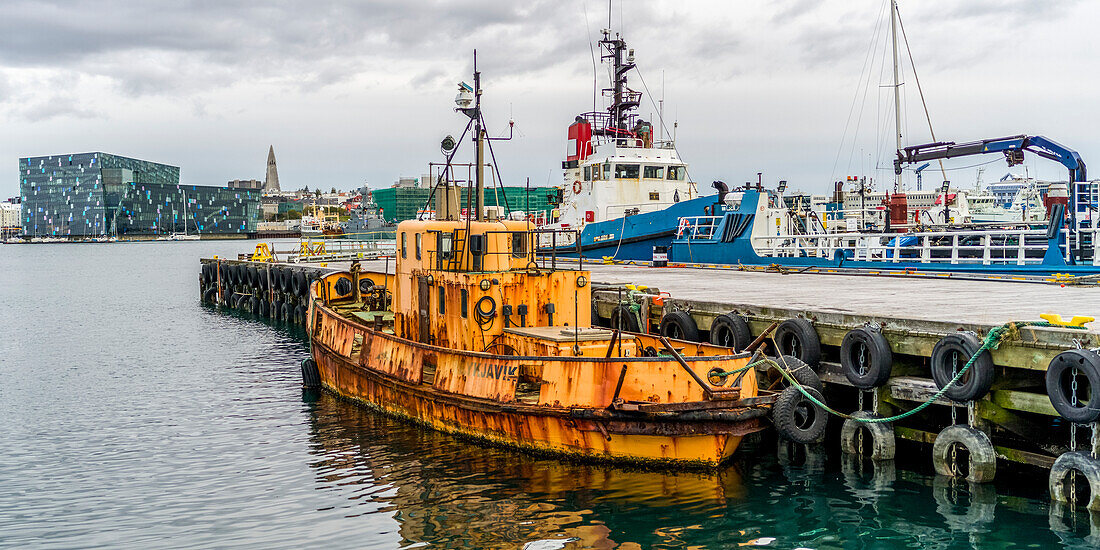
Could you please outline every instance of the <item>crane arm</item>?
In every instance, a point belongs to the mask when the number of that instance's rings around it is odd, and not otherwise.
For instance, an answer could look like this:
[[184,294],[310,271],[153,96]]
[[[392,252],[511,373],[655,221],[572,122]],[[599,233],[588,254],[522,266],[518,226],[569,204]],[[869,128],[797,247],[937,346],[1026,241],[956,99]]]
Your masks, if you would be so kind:
[[1043,136],[1018,135],[1006,137],[988,139],[958,144],[954,142],[938,142],[906,147],[897,151],[897,157],[894,162],[896,174],[900,174],[904,164],[911,164],[925,161],[1000,152],[1004,154],[1010,167],[1023,162],[1023,152],[1027,150],[1040,156],[1060,163],[1068,169],[1070,174],[1070,181],[1080,182],[1087,181],[1086,167],[1084,162],[1077,152]]

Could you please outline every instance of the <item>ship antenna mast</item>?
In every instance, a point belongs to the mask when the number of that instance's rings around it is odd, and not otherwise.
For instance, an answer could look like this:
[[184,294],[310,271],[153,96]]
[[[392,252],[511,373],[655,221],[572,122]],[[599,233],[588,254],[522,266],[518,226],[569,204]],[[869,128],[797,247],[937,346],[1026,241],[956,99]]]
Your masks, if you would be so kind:
[[[895,115],[895,125],[896,151],[902,151],[902,145],[900,98],[899,65],[897,31],[897,0],[890,0],[891,8],[891,29],[893,61],[893,80]],[[895,192],[901,191],[901,175],[896,173],[895,176]]]

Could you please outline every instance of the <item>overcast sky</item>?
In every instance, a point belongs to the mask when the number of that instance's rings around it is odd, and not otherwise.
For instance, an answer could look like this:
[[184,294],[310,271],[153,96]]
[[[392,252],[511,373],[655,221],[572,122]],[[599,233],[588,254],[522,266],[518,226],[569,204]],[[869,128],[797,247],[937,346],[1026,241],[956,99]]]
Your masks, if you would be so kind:
[[[274,145],[283,188],[388,186],[401,175],[418,175],[440,158],[440,138],[461,132],[466,120],[452,110],[457,81],[470,79],[471,51],[477,47],[490,133],[506,134],[509,117],[515,120],[516,139],[494,145],[503,176],[510,185],[560,183],[566,128],[577,113],[592,109],[593,69],[590,46],[607,22],[606,1],[418,2],[409,0],[277,2],[226,0],[7,0],[0,23],[0,159],[0,196],[18,195],[18,157],[101,150],[180,166],[185,184],[220,185],[231,179],[263,179],[268,145]],[[664,93],[666,125],[677,122],[678,148],[694,180],[707,186],[714,178],[741,184],[763,171],[766,182],[788,179],[792,188],[824,192],[836,178],[858,173],[887,178],[893,143],[889,96],[888,13],[883,0],[663,1],[615,2],[613,26],[636,52],[640,73],[654,100]],[[1016,0],[901,0],[900,10],[937,139],[959,141],[1024,133],[1044,135],[1077,149],[1088,163],[1100,149],[1096,26],[1100,21],[1100,2]],[[903,81],[906,144],[927,142],[930,136],[907,61]],[[1034,158],[1027,164],[1032,176],[1063,177],[1060,165]],[[974,182],[977,168],[960,168],[947,174],[956,183]],[[986,166],[985,181],[998,178],[1008,170],[1000,160]],[[964,167],[998,159],[977,157],[952,163]],[[647,119],[658,109],[647,100],[640,112]],[[632,87],[644,91],[639,75],[632,72]]]

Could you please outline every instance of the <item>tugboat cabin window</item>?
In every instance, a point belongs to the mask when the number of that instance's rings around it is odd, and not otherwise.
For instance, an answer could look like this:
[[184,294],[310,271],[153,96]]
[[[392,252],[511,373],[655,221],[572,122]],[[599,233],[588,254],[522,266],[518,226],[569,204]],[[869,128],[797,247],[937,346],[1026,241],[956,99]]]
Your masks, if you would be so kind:
[[585,166],[583,170],[584,178],[585,181],[591,181],[592,179],[592,174],[591,167],[589,166]]
[[453,233],[440,233],[438,236],[438,244],[439,256],[441,260],[449,260],[452,258],[453,248]]
[[639,179],[639,174],[640,166],[636,164],[615,164],[615,177],[618,179]]
[[650,192],[649,195],[649,199],[655,201],[661,200],[660,199],[660,193],[658,192]]
[[663,167],[659,166],[645,166],[643,172],[643,177],[647,179],[663,179]]
[[462,318],[468,318],[468,290],[464,288],[460,290],[460,313]]
[[442,286],[438,286],[438,315],[445,315],[445,287],[441,285]]
[[607,180],[611,178],[611,164],[608,163],[603,165],[603,174],[602,179]]
[[518,258],[527,257],[527,247],[526,234],[521,232],[512,233],[512,256]]
[[415,256],[418,261],[422,258],[422,233],[415,233]]
[[403,232],[401,234],[401,255],[402,259],[407,258],[407,233]]
[[669,180],[683,180],[686,172],[684,166],[668,166],[667,179]]

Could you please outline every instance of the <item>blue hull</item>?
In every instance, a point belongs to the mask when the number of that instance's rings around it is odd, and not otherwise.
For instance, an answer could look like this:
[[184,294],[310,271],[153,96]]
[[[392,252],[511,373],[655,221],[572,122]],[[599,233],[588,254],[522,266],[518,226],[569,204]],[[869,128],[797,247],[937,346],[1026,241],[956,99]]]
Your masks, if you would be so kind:
[[[716,197],[711,195],[677,203],[663,210],[586,224],[581,234],[581,242],[582,254],[587,258],[612,257],[616,260],[625,261],[643,261],[647,262],[651,260],[654,246],[663,246],[670,247],[675,237],[680,217],[704,216],[704,207],[714,204]],[[574,257],[578,256],[575,247],[558,247],[557,256]],[[550,253],[549,248],[543,253]]]

